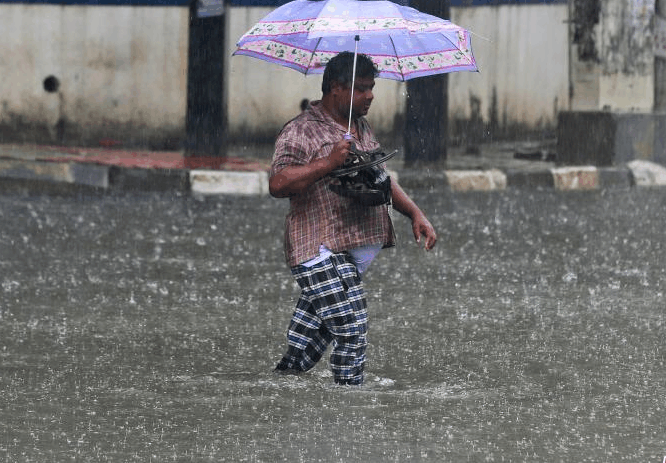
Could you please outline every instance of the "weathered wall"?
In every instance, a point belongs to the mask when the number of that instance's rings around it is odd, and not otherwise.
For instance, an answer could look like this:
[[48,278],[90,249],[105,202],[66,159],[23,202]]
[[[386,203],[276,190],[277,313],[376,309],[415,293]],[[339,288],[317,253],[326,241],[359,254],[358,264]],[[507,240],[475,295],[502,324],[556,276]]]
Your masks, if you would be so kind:
[[[86,144],[95,145],[105,138],[157,148],[180,146],[185,134],[188,20],[188,9],[173,7],[73,6],[14,4],[1,3],[0,8],[0,28],[3,38],[0,48],[0,140],[45,143]],[[52,93],[45,90],[45,79],[51,76],[56,78],[46,82]]]
[[610,0],[602,3],[600,31],[599,57],[601,65],[600,88],[600,107],[604,108],[652,111],[654,99],[654,59],[651,24],[654,14],[655,0]]
[[[178,7],[92,6],[0,3],[0,27],[4,38],[0,51],[0,141],[97,145],[105,137],[129,145],[141,145],[156,148],[181,148],[186,132],[187,84],[188,8]],[[498,136],[549,129],[556,125],[556,114],[567,102],[568,71],[566,26],[567,6],[562,4],[524,5],[452,8],[452,20],[479,35],[472,38],[481,73],[453,73],[449,80],[449,108],[453,140],[468,138],[470,133]],[[230,140],[271,140],[287,120],[299,113],[300,100],[320,98],[321,75],[305,77],[292,70],[246,57],[230,57],[240,36],[268,12],[271,8],[229,6],[226,11],[227,106]],[[380,80],[375,90],[376,98],[369,117],[382,139],[400,140],[406,95],[405,83]]]
[[562,162],[610,165],[641,159],[662,163],[666,156],[663,139],[666,118],[652,110],[659,109],[659,86],[654,83],[664,78],[656,62],[654,41],[655,15],[659,13],[655,0],[571,0],[572,17],[571,66],[571,111],[561,113],[558,137],[558,153]]
[[666,0],[656,0],[655,9],[655,66],[655,98],[654,107],[655,111],[666,112]]
[[599,110],[642,111],[652,111],[654,104],[654,60],[652,24],[655,12],[655,0],[571,0],[572,16],[571,67],[571,109],[579,111]]
[[[479,65],[480,73],[452,73],[449,78],[449,115],[453,128],[458,127],[458,133],[452,136],[465,136],[461,132],[467,126],[471,132],[483,130],[485,137],[518,136],[525,133],[551,132],[556,126],[558,110],[566,109],[568,100],[568,36],[567,29],[568,9],[566,3],[544,4],[535,5],[507,5],[451,9],[451,20],[473,32],[472,43],[475,56]],[[469,127],[470,123],[480,123],[481,127]]]

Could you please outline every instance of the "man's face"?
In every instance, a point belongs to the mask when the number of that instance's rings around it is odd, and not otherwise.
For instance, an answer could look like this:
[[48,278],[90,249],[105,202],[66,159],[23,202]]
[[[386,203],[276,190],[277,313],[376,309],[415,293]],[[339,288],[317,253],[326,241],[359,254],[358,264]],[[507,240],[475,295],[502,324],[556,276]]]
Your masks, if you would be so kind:
[[[375,81],[373,77],[357,77],[355,81],[352,106],[352,114],[354,118],[367,115],[371,104],[374,97],[373,93],[373,89],[375,85]],[[340,88],[338,99],[340,109],[347,113],[349,112],[349,105],[351,97],[351,87],[347,88]]]

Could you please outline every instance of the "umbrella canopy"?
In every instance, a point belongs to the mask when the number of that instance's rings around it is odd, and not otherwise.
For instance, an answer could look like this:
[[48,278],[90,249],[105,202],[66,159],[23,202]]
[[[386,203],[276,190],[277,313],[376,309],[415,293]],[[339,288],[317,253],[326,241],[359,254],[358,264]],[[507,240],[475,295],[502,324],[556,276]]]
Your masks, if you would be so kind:
[[323,73],[326,63],[334,56],[343,51],[357,52],[369,56],[377,66],[379,73],[378,77],[402,81],[422,76],[459,71],[478,71],[472,51],[469,31],[446,20],[388,1],[330,0],[295,0],[278,8],[261,20],[240,39],[233,55],[247,55],[294,69],[304,74]]

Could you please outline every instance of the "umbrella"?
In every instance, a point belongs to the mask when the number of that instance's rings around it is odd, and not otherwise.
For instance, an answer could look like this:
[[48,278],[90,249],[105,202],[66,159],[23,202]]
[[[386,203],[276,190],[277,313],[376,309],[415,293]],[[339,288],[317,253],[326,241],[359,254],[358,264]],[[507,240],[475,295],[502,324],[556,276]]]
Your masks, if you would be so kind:
[[[295,0],[278,8],[265,17],[240,38],[234,55],[245,55],[276,63],[296,70],[304,74],[323,73],[326,63],[334,56],[343,51],[365,54],[372,59],[379,71],[378,77],[402,81],[424,76],[457,71],[478,71],[472,51],[470,32],[446,20],[388,1],[330,0]],[[353,80],[355,77],[355,64],[354,60]]]

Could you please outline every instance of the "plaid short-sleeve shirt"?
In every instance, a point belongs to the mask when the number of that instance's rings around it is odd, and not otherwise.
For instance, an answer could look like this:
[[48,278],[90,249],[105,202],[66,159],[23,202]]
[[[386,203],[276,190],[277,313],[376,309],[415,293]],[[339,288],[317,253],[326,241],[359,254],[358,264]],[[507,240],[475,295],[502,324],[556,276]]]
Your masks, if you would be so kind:
[[[395,245],[393,227],[387,205],[372,207],[363,206],[352,199],[339,196],[328,188],[331,178],[325,177],[318,180],[304,192],[290,197],[290,209],[285,221],[285,257],[288,265],[292,267],[317,257],[321,243],[334,252],[343,252],[362,246],[380,243],[386,248]],[[286,124],[277,138],[271,169],[272,176],[288,166],[305,165],[330,154],[334,144],[343,138],[345,131],[324,109],[321,102],[314,102],[297,117]],[[367,151],[380,147],[364,117],[358,120],[358,135],[354,141],[359,149]]]

